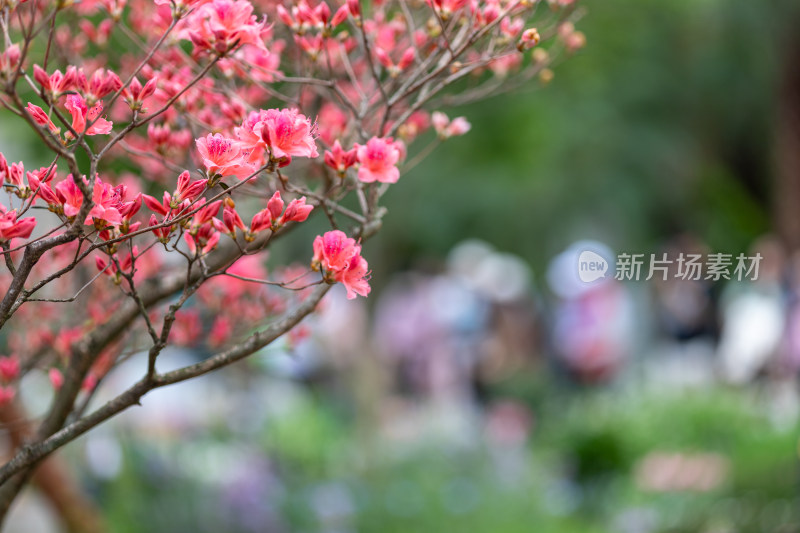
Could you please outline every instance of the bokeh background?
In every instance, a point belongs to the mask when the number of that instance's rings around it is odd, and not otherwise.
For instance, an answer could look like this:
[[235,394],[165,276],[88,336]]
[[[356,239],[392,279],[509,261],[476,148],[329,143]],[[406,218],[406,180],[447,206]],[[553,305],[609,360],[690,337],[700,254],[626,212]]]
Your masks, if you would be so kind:
[[[794,0],[607,0],[586,2],[587,15],[579,24],[588,46],[558,68],[554,80],[456,110],[474,124],[469,135],[449,140],[386,194],[387,215],[382,232],[364,247],[373,269],[372,296],[349,303],[338,293],[308,325],[309,336],[283,340],[235,368],[146,397],[143,406],[98,429],[64,451],[114,533],[206,532],[475,532],[500,533],[799,532],[800,524],[797,370],[800,366],[800,261],[800,6]],[[587,245],[616,253],[762,253],[759,281],[721,283],[645,281],[576,286],[560,275],[570,254]],[[32,491],[25,494],[9,524],[9,531],[59,531],[44,502]],[[24,153],[24,141],[0,126],[3,144]],[[205,355],[175,350],[165,360],[166,366]],[[123,369],[104,386],[115,388],[130,378]]]

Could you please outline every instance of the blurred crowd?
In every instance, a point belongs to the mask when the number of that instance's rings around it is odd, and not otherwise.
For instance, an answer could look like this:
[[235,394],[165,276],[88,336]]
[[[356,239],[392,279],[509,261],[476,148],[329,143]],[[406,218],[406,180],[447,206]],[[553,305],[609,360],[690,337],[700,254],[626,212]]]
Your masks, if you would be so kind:
[[[369,302],[347,299],[338,286],[300,331],[280,340],[250,361],[213,377],[154,392],[137,408],[88,436],[77,455],[103,508],[128,516],[145,511],[154,531],[215,530],[264,532],[373,530],[363,526],[377,504],[388,516],[412,518],[426,509],[423,483],[406,478],[427,457],[445,457],[440,488],[444,524],[487,508],[495,491],[506,507],[516,498],[522,506],[540,505],[546,516],[563,516],[605,501],[595,493],[597,480],[628,470],[636,490],[652,493],[709,493],[731,484],[734,457],[715,448],[679,449],[665,445],[635,452],[629,465],[620,431],[592,424],[601,411],[584,410],[578,431],[553,449],[530,448],[547,416],[553,435],[553,414],[539,408],[549,402],[566,406],[588,391],[606,390],[623,399],[643,390],[686,391],[719,387],[755,390],[766,417],[778,429],[798,427],[797,371],[800,366],[800,256],[792,256],[768,235],[752,247],[762,258],[757,279],[719,282],[673,279],[619,281],[610,274],[588,284],[575,277],[580,252],[588,249],[613,258],[610,247],[595,241],[577,241],[555,256],[543,276],[535,276],[524,260],[477,240],[460,243],[441,264],[399,274]],[[659,508],[609,505],[611,530],[638,533],[658,532],[672,514],[659,515]],[[39,531],[58,531],[30,493],[9,526],[9,531],[27,531],[34,522]],[[98,397],[134,382],[141,363],[133,357],[102,385]],[[791,520],[793,501],[782,495],[768,498],[770,512],[757,525]],[[706,253],[702,241],[684,234],[663,244],[663,253]],[[181,366],[208,355],[174,347],[160,361],[164,368]],[[114,494],[127,484],[135,485],[140,507]],[[655,420],[675,431],[690,421]],[[391,469],[384,481],[374,478],[385,468]],[[716,414],[714,424],[728,424]]]

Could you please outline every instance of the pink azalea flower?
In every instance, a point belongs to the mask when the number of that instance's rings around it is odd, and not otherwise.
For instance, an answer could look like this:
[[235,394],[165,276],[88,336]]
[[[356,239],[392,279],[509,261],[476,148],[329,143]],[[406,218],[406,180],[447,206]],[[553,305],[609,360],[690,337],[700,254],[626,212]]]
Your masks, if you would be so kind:
[[400,152],[391,138],[381,138],[373,137],[364,145],[357,145],[357,158],[361,165],[358,172],[358,180],[367,183],[378,181],[384,183],[395,183],[399,178],[399,170],[396,165],[400,157]]
[[361,248],[354,239],[347,237],[342,231],[335,230],[316,237],[314,244],[314,255],[312,261],[312,268],[317,269],[321,267],[325,270],[326,279],[342,283],[347,291],[347,299],[353,299],[358,295],[367,296],[370,291],[368,280],[369,273],[368,264],[360,254]]
[[369,293],[371,289],[368,282],[369,278],[368,263],[360,254],[356,254],[350,261],[346,269],[340,270],[334,274],[334,279],[344,285],[347,291],[347,299],[355,299],[357,294],[366,297]]
[[6,211],[6,208],[0,204],[0,242],[7,242],[14,238],[28,238],[32,232],[36,224],[36,218],[28,218],[17,221],[17,214],[16,210]]
[[220,233],[214,229],[211,225],[202,225],[195,235],[189,232],[184,233],[184,239],[192,255],[197,255],[199,246],[200,251],[200,255],[205,255],[215,248],[220,239]]
[[348,151],[345,151],[341,146],[338,140],[336,140],[333,145],[331,150],[325,152],[324,157],[325,164],[336,171],[341,175],[343,175],[347,169],[355,165],[357,157],[357,151],[355,148]]
[[62,374],[59,370],[55,368],[51,368],[48,373],[48,377],[52,386],[55,390],[59,390],[63,384],[64,379]]
[[192,28],[188,33],[193,43],[199,48],[224,53],[230,50],[234,45],[239,46],[247,44],[266,49],[261,35],[266,21],[259,22],[253,11],[253,5],[248,0],[213,0],[199,7],[187,21],[187,27]]
[[436,111],[432,115],[432,123],[437,133],[443,140],[453,136],[458,136],[466,134],[471,128],[470,123],[463,117],[459,117],[451,121],[444,113]]
[[11,387],[4,387],[0,386],[0,406],[8,403],[12,401],[16,394],[16,390]]
[[278,220],[282,213],[284,208],[284,202],[279,191],[276,191],[270,199],[267,204],[267,209],[269,212],[271,220],[274,222]]
[[73,217],[77,215],[83,200],[83,195],[75,182],[73,176],[69,175],[68,177],[56,185],[55,191],[62,206],[64,215],[68,217]]
[[91,209],[87,218],[85,224],[93,223],[97,227],[103,227],[109,225],[117,225],[122,223],[122,216],[118,209],[121,207],[119,192],[110,184],[102,182],[98,176],[94,184],[92,201],[95,205]]
[[314,262],[319,264],[327,271],[338,271],[347,268],[352,257],[360,252],[360,246],[356,243],[355,239],[348,238],[345,233],[339,230],[334,230],[325,233],[323,236],[317,236],[313,243],[314,253]]
[[36,123],[42,126],[47,126],[50,131],[54,133],[59,133],[60,129],[54,124],[50,118],[44,111],[41,107],[35,105],[29,102],[27,108],[29,113]]
[[313,206],[306,204],[306,197],[302,197],[299,199],[295,199],[290,202],[277,224],[282,225],[288,222],[302,222],[306,220],[313,209]]
[[264,142],[270,149],[273,157],[277,159],[290,156],[317,158],[318,154],[314,139],[314,127],[308,118],[293,109],[286,109],[282,110],[270,109],[265,112],[261,119],[261,136]]
[[253,168],[245,160],[241,150],[241,145],[237,142],[231,139],[226,138],[220,134],[209,134],[204,138],[200,138],[196,140],[196,145],[205,166],[210,176],[217,174],[222,176],[235,175],[246,176],[253,172]]
[[236,227],[246,232],[246,228],[240,216],[233,207],[226,204],[223,210],[223,223],[229,235],[235,239],[236,235]]
[[[78,134],[83,133],[86,128],[87,123],[93,123],[84,134],[87,136],[110,133],[113,126],[112,122],[108,121],[100,116],[103,110],[103,104],[99,101],[89,110],[85,99],[81,96],[77,94],[72,94],[67,96],[65,106],[72,116],[72,127]],[[67,135],[71,135],[70,131]]]
[[0,377],[6,382],[14,380],[19,375],[20,367],[19,358],[14,354],[0,358]]

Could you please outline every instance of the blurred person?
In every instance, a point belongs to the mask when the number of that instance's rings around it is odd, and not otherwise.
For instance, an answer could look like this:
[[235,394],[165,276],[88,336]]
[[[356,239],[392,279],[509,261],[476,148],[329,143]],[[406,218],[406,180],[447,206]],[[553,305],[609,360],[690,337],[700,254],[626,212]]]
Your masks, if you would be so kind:
[[666,253],[669,269],[666,276],[656,272],[647,284],[648,289],[652,289],[652,302],[655,319],[653,337],[654,349],[648,351],[644,367],[648,381],[672,387],[689,385],[704,386],[715,380],[715,358],[718,330],[713,284],[699,275],[695,277],[688,265],[692,258],[705,258],[709,247],[698,237],[691,234],[682,234],[670,240],[655,257],[660,259]]
[[787,308],[781,279],[785,263],[785,252],[779,241],[770,235],[758,240],[751,249],[750,257],[761,256],[757,279],[738,281],[731,280],[724,289],[720,299],[721,333],[718,350],[720,371],[724,380],[735,384],[751,382],[760,372],[764,371],[769,361],[777,358],[786,323]]
[[607,259],[612,256],[610,249],[603,244],[595,241],[578,241],[552,260],[548,269],[548,280],[551,290],[557,299],[553,310],[552,343],[556,356],[572,377],[583,383],[600,383],[612,380],[618,373],[632,350],[637,324],[631,296],[626,287],[607,272],[604,277],[587,282],[578,278],[579,255],[588,250],[597,250],[600,256]]
[[800,368],[800,250],[794,252],[787,263],[786,281],[787,287],[787,310],[786,327],[782,343],[778,371],[783,374],[795,376]]
[[495,252],[488,244],[478,241],[467,241],[455,247],[448,257],[446,268],[439,274],[409,273],[398,277],[381,296],[376,309],[375,338],[379,339],[381,352],[396,369],[400,390],[421,402],[436,431],[473,442],[479,424],[481,399],[475,384],[483,385],[520,368],[523,360],[534,352],[533,314],[530,296],[530,270],[518,257]]
[[[664,278],[655,275],[652,280],[654,291],[657,322],[661,331],[670,339],[682,344],[698,339],[713,339],[716,335],[716,328],[710,282],[703,279],[683,279],[675,275],[671,275]],[[680,235],[667,244],[664,251],[671,260],[683,255],[705,255],[708,250],[706,245],[693,235]]]

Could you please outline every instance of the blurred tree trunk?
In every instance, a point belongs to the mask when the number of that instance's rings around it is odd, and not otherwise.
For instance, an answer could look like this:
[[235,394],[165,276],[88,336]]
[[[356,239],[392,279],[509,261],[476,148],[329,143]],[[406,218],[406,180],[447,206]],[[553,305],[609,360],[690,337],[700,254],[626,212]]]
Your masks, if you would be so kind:
[[[34,485],[53,507],[65,530],[71,533],[103,533],[106,529],[98,511],[91,501],[87,499],[71,473],[57,453],[42,462],[37,468],[32,479]],[[6,430],[10,448],[12,452],[24,445],[27,437],[33,433],[28,417],[15,401],[0,407],[0,427]]]
[[800,250],[800,34],[797,30],[800,25],[800,10],[795,9],[785,22],[785,29],[782,42],[777,43],[782,57],[781,65],[776,123],[775,152],[775,171],[774,206],[775,226],[779,235],[790,251]]

